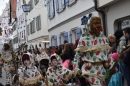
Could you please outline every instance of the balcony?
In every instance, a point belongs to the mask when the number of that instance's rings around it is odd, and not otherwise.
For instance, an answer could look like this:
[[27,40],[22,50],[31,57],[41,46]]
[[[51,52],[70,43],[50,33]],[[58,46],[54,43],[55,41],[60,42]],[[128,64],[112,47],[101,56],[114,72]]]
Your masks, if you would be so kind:
[[116,2],[120,0],[98,0],[98,6],[101,7],[107,6]]

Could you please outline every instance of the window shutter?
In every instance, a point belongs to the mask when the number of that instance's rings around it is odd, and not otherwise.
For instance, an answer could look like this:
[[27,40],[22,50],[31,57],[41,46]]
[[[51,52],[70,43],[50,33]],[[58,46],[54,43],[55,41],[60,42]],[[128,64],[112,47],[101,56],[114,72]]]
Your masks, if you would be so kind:
[[55,13],[54,9],[55,11],[54,6],[54,0],[51,0],[51,6],[50,4],[51,8],[51,13],[52,17],[50,18],[53,18],[55,14]]
[[62,0],[62,7],[64,10],[65,6],[65,0]]
[[65,32],[64,35],[64,40],[68,41],[68,32]]
[[61,33],[59,36],[59,45],[61,45]]
[[38,17],[36,17],[36,28],[38,31]]
[[58,14],[59,11],[59,0],[56,0],[56,10]]
[[81,28],[77,28],[76,31],[76,37],[77,39],[80,38],[80,37],[82,33],[82,32]]
[[41,29],[41,16],[39,14],[39,29]]
[[50,18],[50,0],[47,1],[47,6],[48,14],[48,18]]
[[35,32],[35,21],[33,19],[33,32]]
[[67,6],[69,6],[69,0],[65,0],[66,7]]
[[56,47],[57,45],[57,36],[54,36],[54,43]]
[[69,42],[72,43],[72,31],[70,31],[69,34]]
[[30,22],[30,32],[32,35],[32,22]]

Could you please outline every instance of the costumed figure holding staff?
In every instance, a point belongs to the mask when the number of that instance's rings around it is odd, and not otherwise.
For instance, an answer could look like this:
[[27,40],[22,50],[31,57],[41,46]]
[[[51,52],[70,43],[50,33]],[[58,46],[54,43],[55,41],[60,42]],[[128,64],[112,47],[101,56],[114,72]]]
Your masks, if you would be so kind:
[[[79,69],[80,71],[78,64],[80,60],[81,59],[84,63],[81,69],[82,73],[82,77],[83,76],[88,79],[89,82],[91,86],[105,86],[105,82],[107,75],[108,74],[107,69],[111,69],[114,64],[115,59],[112,56],[112,54],[108,54],[108,52],[110,48],[109,43],[108,45],[108,40],[105,35],[104,36],[103,29],[101,23],[101,18],[97,17],[93,17],[92,13],[91,15],[90,13],[88,17],[84,16],[82,19],[82,22],[84,26],[86,23],[86,28],[85,26],[86,31],[81,37],[78,44],[77,48],[75,49],[76,53],[75,57],[74,58],[74,70],[76,74]],[[83,21],[85,20],[86,22]]]
[[14,83],[16,83],[16,80],[19,80],[20,86],[46,86],[43,81],[42,78],[42,76],[35,65],[34,64],[34,60],[31,54],[29,53],[24,53],[22,57],[22,59],[23,67],[20,67],[18,70],[18,75],[14,75],[13,80]]
[[12,75],[13,77],[12,72],[16,71],[15,70],[14,63],[13,64],[13,59],[12,55],[13,51],[12,51],[10,43],[4,43],[3,50],[2,48],[2,53],[1,57],[4,62],[4,68],[6,75],[6,85],[4,86],[11,86],[12,84]]

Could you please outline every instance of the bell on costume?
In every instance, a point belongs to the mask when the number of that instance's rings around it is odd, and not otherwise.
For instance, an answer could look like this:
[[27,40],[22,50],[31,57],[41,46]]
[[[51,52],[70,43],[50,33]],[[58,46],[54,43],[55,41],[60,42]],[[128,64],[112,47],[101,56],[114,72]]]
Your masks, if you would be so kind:
[[92,67],[92,63],[88,62],[86,66],[89,71]]

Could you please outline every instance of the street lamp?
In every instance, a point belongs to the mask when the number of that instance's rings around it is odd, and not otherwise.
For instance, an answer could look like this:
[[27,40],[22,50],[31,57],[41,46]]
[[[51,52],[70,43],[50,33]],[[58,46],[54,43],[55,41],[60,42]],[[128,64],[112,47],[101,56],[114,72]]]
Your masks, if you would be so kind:
[[26,12],[30,12],[31,8],[31,5],[25,4],[23,6],[22,4],[23,11]]

